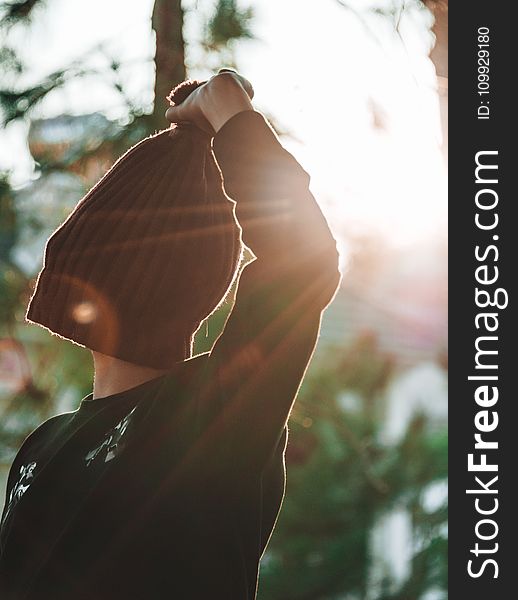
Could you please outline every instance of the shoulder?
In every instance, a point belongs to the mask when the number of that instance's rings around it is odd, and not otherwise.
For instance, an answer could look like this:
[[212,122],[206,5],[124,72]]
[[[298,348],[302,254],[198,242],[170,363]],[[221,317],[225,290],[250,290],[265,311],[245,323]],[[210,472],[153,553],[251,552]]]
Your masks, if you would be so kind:
[[38,453],[38,449],[44,441],[60,429],[63,424],[70,419],[73,413],[64,413],[50,418],[45,421],[29,434],[24,440],[15,456],[10,468],[7,483],[7,489],[8,495],[20,476],[31,477],[34,466],[35,468],[34,456]]
[[42,442],[55,434],[64,424],[69,422],[75,412],[69,412],[53,416],[43,422],[25,438],[16,456],[13,464],[19,462],[36,446],[39,446]]

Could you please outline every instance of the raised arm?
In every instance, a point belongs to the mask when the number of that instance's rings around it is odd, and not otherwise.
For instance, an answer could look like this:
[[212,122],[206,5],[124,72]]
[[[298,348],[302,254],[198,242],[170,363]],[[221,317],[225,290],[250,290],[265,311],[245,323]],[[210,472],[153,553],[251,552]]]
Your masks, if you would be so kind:
[[263,464],[275,449],[283,430],[318,337],[322,311],[332,299],[340,280],[336,243],[318,206],[309,189],[309,177],[291,154],[284,149],[264,116],[250,107],[237,111],[217,127],[213,143],[214,154],[222,172],[226,192],[236,203],[236,215],[241,226],[243,242],[257,257],[245,267],[240,277],[235,304],[223,332],[215,344],[208,361],[207,385],[204,391],[205,401],[218,406],[212,434],[220,437],[230,457],[245,464]]

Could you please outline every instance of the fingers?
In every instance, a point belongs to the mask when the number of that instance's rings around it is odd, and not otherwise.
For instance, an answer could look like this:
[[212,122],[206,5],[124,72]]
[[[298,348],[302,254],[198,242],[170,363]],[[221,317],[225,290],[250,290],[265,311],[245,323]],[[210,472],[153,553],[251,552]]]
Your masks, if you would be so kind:
[[[194,97],[203,86],[200,86],[185,100],[179,104],[169,107],[165,114],[166,119],[173,123],[179,123],[183,121],[192,121],[204,129],[207,125],[207,120],[203,115],[202,111],[196,109],[196,103],[191,102],[193,96]],[[228,74],[226,77],[231,76],[233,80],[238,82],[251,100],[254,96],[254,90],[252,85],[248,79],[238,73],[234,69],[228,68],[222,68],[210,79],[213,79],[221,75]],[[203,84],[206,85],[208,81]]]
[[183,104],[172,106],[167,109],[165,116],[167,120],[173,123],[178,123],[185,120],[189,120],[185,116],[185,108]]
[[176,116],[176,111],[180,107],[177,106],[173,107],[169,107],[166,111],[165,116],[167,120],[174,123],[174,122],[178,122],[178,120]]
[[252,85],[248,79],[242,77],[243,81],[243,85],[251,101],[254,97],[254,93],[255,95],[254,89]]
[[240,74],[235,70],[231,68],[222,68],[218,70],[218,74],[227,72],[232,74],[236,77],[243,87],[247,93],[250,99],[252,100],[254,96],[254,90],[252,85],[250,81]]

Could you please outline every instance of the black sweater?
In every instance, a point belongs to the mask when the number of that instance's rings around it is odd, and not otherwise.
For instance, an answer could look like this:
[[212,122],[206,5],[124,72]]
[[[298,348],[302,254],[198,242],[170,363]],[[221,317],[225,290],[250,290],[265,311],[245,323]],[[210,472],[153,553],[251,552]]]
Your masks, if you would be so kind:
[[261,113],[247,110],[232,117],[213,138],[213,149],[222,173],[227,194],[236,201],[236,214],[243,231],[243,241],[257,257],[242,270],[236,300],[223,332],[210,352],[177,364],[169,373],[125,392],[97,399],[87,396],[76,411],[50,418],[26,439],[11,468],[1,529],[0,599],[105,600],[109,599],[248,600],[255,598],[259,561],[272,532],[283,497],[285,482],[284,455],[287,438],[286,422],[317,340],[322,311],[331,300],[339,283],[336,244],[309,189],[309,176],[279,142]]

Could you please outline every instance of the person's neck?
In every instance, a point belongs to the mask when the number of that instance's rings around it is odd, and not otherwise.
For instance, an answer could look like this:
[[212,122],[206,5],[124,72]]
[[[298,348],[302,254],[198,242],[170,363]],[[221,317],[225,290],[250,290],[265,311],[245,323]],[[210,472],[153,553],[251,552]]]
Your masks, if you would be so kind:
[[94,363],[94,374],[93,399],[102,398],[116,394],[133,388],[146,382],[161,376],[169,371],[169,369],[157,369],[143,366],[131,363],[93,351],[92,352]]

